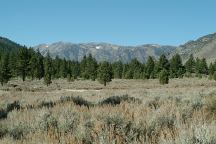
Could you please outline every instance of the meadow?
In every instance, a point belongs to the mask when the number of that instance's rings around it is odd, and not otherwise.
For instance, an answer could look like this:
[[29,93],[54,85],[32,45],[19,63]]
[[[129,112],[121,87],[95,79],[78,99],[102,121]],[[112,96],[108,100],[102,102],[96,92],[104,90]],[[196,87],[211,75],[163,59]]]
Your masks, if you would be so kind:
[[64,80],[54,80],[50,86],[44,85],[42,80],[27,81],[23,82],[18,79],[11,80],[8,84],[0,87],[0,144],[22,143],[29,144],[39,143],[56,144],[60,143],[63,144],[109,144],[113,143],[120,144],[126,143],[131,144],[216,144],[216,81],[205,78],[184,78],[182,79],[171,79],[168,85],[160,85],[158,80],[127,80],[113,79],[106,87],[100,84],[96,81],[78,80],[71,82]]

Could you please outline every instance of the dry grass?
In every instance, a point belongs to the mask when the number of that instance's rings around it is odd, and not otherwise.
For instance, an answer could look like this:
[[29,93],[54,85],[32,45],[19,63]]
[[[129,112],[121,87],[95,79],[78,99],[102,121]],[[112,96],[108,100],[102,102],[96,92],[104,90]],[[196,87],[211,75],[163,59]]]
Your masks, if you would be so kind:
[[[42,81],[32,81],[20,82],[20,80],[13,80],[7,85],[0,88],[0,143],[28,143],[73,143],[84,143],[88,144],[95,143],[107,144],[112,143],[128,143],[137,144],[141,143],[158,144],[189,144],[193,143],[206,144],[216,144],[216,82],[205,79],[189,79],[185,78],[183,79],[172,79],[168,85],[160,85],[157,80],[113,80],[106,88],[97,82],[91,81],[77,81],[69,83],[64,80],[55,80],[50,87],[44,86]],[[1,117],[4,111],[7,116]]]

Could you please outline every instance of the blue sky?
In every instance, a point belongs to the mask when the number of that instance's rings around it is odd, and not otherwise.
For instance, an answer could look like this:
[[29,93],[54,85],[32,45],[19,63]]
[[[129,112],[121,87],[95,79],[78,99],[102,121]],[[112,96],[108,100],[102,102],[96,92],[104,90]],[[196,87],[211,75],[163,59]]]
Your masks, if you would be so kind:
[[84,42],[107,42],[124,45],[136,45],[149,43],[156,44],[161,44],[178,45],[197,38],[204,35],[216,32],[216,0],[0,0],[0,35],[8,38],[24,45],[33,46],[43,43],[50,43],[58,41],[64,41],[77,43]]

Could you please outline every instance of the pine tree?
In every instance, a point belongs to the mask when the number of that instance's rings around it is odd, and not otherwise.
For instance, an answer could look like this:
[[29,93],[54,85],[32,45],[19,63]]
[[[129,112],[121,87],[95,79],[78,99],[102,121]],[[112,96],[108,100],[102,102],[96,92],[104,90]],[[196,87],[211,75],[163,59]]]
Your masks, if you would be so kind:
[[78,79],[76,78],[80,76],[80,66],[79,62],[75,61],[77,62],[73,61],[72,60],[71,73],[73,78],[76,79]]
[[211,62],[209,66],[209,75],[212,76],[213,76],[214,72],[215,72],[215,68],[212,62]]
[[195,61],[193,55],[191,54],[188,60],[187,60],[185,64],[185,68],[187,73],[191,73],[190,74],[195,72]]
[[86,60],[86,70],[85,68],[86,72],[87,76],[88,74],[87,78],[93,80],[94,81],[96,79],[97,75],[97,62],[95,58],[93,58],[91,54],[89,54]]
[[[129,64],[129,73],[128,73],[132,79],[138,79],[142,77],[143,65],[136,59],[132,59],[130,63]],[[132,74],[132,78],[131,76]]]
[[196,58],[195,65],[195,72],[197,76],[202,73],[201,72],[200,66],[201,64],[200,65],[201,61],[199,58]]
[[114,78],[121,79],[123,74],[123,63],[120,61],[116,61],[118,62],[114,62],[112,65],[113,72]]
[[12,51],[9,55],[9,68],[11,72],[11,77],[17,77],[17,54],[16,54],[13,52]]
[[87,65],[87,59],[86,55],[85,55],[80,63],[81,75],[84,79],[89,79],[89,75],[87,73],[87,69],[86,71]]
[[106,86],[108,81],[109,83],[112,79],[112,71],[111,67],[108,62],[104,61],[106,62],[102,62],[99,67],[98,70],[98,78],[99,82],[103,84],[105,86]]
[[164,54],[162,54],[159,59],[157,67],[157,72],[159,73],[161,70],[166,69],[168,71],[169,71],[170,65],[168,60]]
[[35,54],[33,54],[29,62],[29,74],[30,74],[32,81],[36,76],[36,71],[38,62],[37,61],[37,55]]
[[150,55],[149,57],[146,64],[145,78],[149,79],[150,78],[154,78],[154,73],[155,63],[152,57]]
[[57,56],[56,56],[53,63],[54,67],[53,65],[54,71],[53,69],[54,73],[54,77],[58,79],[59,78],[61,77],[60,70],[61,72],[60,68],[61,70],[61,66],[62,60]]
[[159,74],[159,80],[160,84],[168,84],[169,82],[169,74],[167,70],[165,69],[163,69]]
[[20,48],[18,54],[18,60],[17,68],[18,76],[19,74],[24,82],[25,80],[29,70],[28,67],[29,69],[29,58],[28,49],[26,48]]
[[43,78],[44,77],[44,73],[45,69],[44,71],[44,65],[43,61],[44,61],[43,57],[38,51],[37,53],[37,58],[36,62],[37,60],[37,65],[35,69],[35,74],[36,78],[40,79],[39,80]]
[[62,78],[66,78],[68,73],[67,62],[65,58],[64,58],[61,64],[60,69],[60,75]]
[[44,83],[48,86],[52,83],[51,78],[52,80],[52,60],[48,52],[46,59],[45,60],[45,70]]
[[2,85],[8,82],[9,81],[11,77],[11,73],[9,67],[9,54],[6,54],[6,55],[2,57],[0,68],[0,79],[1,85]]
[[182,77],[184,73],[184,69],[183,67],[182,60],[179,54],[175,54],[177,55],[174,55],[170,61],[170,77],[175,78]]
[[208,74],[208,66],[205,58],[202,58],[201,62],[200,60],[200,66],[201,74],[209,75]]

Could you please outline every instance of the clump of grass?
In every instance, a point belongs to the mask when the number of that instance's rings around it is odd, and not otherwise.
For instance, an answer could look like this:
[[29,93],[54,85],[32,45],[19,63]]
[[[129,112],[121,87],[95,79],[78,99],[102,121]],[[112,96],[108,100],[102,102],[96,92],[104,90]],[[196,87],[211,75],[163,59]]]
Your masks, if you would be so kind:
[[160,97],[155,97],[154,99],[149,101],[150,102],[147,102],[148,107],[152,108],[153,109],[158,109],[159,108],[161,104],[160,103]]
[[181,111],[181,117],[184,123],[186,123],[186,121],[192,118],[193,114],[193,108],[191,107],[185,107],[187,108],[183,108]]
[[128,96],[128,95],[125,95],[121,96],[113,96],[105,99],[98,103],[101,105],[113,105],[111,106],[119,105],[121,103],[127,101],[125,102],[132,103],[141,103],[141,100],[137,98],[131,97]]
[[210,95],[212,96],[207,97],[206,100],[206,107],[208,111],[216,117],[216,96]]

